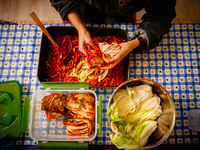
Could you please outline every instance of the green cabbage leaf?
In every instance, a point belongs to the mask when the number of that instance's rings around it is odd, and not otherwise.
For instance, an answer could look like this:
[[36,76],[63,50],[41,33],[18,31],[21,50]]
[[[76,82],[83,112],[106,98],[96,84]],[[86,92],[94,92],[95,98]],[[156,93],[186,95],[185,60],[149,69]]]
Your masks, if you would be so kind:
[[122,149],[138,149],[145,145],[147,142],[150,135],[154,132],[157,127],[157,123],[156,121],[148,120],[136,126],[130,133],[125,135],[123,134],[115,133],[110,135],[111,141],[111,142],[117,146],[117,148]]

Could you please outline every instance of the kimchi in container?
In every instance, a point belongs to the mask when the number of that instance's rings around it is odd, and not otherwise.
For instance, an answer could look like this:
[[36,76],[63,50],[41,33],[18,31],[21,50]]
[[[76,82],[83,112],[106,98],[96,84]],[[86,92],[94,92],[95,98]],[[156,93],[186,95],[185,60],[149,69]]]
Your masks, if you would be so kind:
[[[63,83],[64,82],[58,82],[56,83],[51,83],[47,86],[45,88],[45,84],[43,84],[43,89],[45,90],[38,90],[33,93],[32,98],[30,105],[30,116],[29,133],[30,137],[35,141],[39,141],[48,143],[48,141],[62,141],[69,141],[67,142],[77,141],[81,143],[85,141],[89,141],[93,140],[96,136],[98,131],[99,134],[103,128],[101,128],[102,124],[102,107],[101,98],[97,97],[96,93],[88,88],[82,88],[81,85],[86,83],[77,83],[79,84],[71,83],[70,82],[69,86],[67,82]],[[64,119],[66,119],[65,115],[59,117],[55,119],[47,119],[44,110],[41,110],[41,105],[40,103],[41,99],[48,95],[55,94],[63,94],[66,96],[72,94],[89,94],[93,96],[95,100],[95,104],[94,106],[95,110],[95,114],[94,125],[89,135],[81,136],[70,135],[66,133],[66,128],[67,127],[62,124]],[[66,89],[70,89],[71,88],[73,90],[60,90],[61,89],[65,89],[66,86]],[[88,85],[87,83],[87,87],[89,87]],[[76,146],[75,144],[75,148],[77,148]]]
[[[40,83],[45,82],[55,82],[53,81],[47,81],[46,78],[46,68],[47,64],[46,64],[48,57],[49,46],[51,43],[47,37],[43,34],[42,36],[40,50],[38,65],[37,76],[38,80]],[[94,37],[107,36],[112,36],[121,38],[124,41],[122,42],[126,42],[129,41],[129,37],[127,33],[123,30],[118,28],[103,28],[91,27],[87,27],[87,28],[90,33],[92,38]],[[74,27],[68,26],[49,26],[51,27],[47,27],[47,30],[53,38],[57,36],[66,35],[74,35],[78,36],[78,32],[77,31]],[[122,79],[125,81],[129,80],[129,55],[127,55],[123,60],[124,64],[123,75],[124,78]],[[91,84],[91,87],[111,87],[106,85],[104,86],[92,86]],[[114,85],[114,87],[118,86],[119,85]],[[117,81],[119,80],[115,80],[115,82]]]

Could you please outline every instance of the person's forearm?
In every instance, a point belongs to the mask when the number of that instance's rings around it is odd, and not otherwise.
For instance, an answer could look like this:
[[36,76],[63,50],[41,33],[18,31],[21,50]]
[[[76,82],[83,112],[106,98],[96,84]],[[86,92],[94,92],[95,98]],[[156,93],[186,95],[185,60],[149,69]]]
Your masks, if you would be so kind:
[[80,17],[77,10],[71,10],[67,15],[68,18],[73,25],[79,33],[82,32],[88,31],[87,30],[80,18]]
[[140,43],[138,39],[135,39],[130,41],[126,44],[128,44],[127,49],[127,54],[131,52],[133,50],[138,47]]
[[[140,42],[137,38],[135,39],[128,42],[127,41],[125,47],[127,48],[122,49],[126,51],[125,54],[126,55],[132,51],[133,50],[134,52],[134,49],[138,47],[140,44]],[[144,36],[143,35],[139,35],[145,40],[146,43],[146,40]]]
[[84,55],[88,55],[87,54],[84,49],[83,46],[84,44],[88,44],[93,47],[95,47],[95,46],[91,38],[90,32],[87,29],[84,25],[79,15],[77,10],[75,9],[73,10],[71,10],[67,15],[68,18],[71,22],[78,32],[79,40],[79,49]]

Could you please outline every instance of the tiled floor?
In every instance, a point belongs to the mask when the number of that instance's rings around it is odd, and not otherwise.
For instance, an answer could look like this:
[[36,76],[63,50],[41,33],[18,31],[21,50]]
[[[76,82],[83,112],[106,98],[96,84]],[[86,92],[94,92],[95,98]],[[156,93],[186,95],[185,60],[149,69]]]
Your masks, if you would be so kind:
[[[36,13],[43,23],[62,23],[62,21],[59,15],[53,7],[51,7],[49,0],[0,0],[0,20],[15,22],[19,24],[30,24],[34,23],[30,17],[29,16],[30,13],[34,11]],[[173,21],[173,23],[200,23],[200,0],[177,0],[176,10],[177,14],[177,16]],[[136,14],[136,19],[138,23],[141,22],[141,17],[145,12],[145,10],[142,10]]]

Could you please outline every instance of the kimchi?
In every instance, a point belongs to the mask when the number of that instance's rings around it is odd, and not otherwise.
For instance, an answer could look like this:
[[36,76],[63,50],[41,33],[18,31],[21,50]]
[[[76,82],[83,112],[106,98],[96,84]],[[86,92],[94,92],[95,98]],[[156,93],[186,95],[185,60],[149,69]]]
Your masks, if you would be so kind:
[[76,93],[67,95],[63,94],[54,93],[43,97],[40,102],[41,106],[41,110],[44,110],[46,115],[46,119],[55,119],[64,115],[66,117],[63,121],[63,125],[66,126],[66,134],[73,136],[85,136],[89,135],[94,127],[95,123],[95,100],[94,96],[90,94],[86,94]]
[[102,58],[103,54],[99,47],[99,43],[103,43],[110,44],[115,43],[113,47],[117,44],[123,43],[123,39],[119,37],[107,36],[93,37],[92,40],[95,45],[95,48],[85,43],[83,46],[87,56],[84,55],[78,48],[78,40],[79,42],[78,36],[74,35],[64,35],[60,36],[56,36],[55,40],[59,46],[59,48],[55,47],[50,43],[46,65],[46,70],[45,72],[46,76],[45,81],[68,81],[85,82],[89,82],[89,86],[117,86],[124,82],[124,77],[123,73],[124,69],[124,65],[123,60],[112,69],[106,70],[100,69],[103,67],[107,66],[107,65]]

